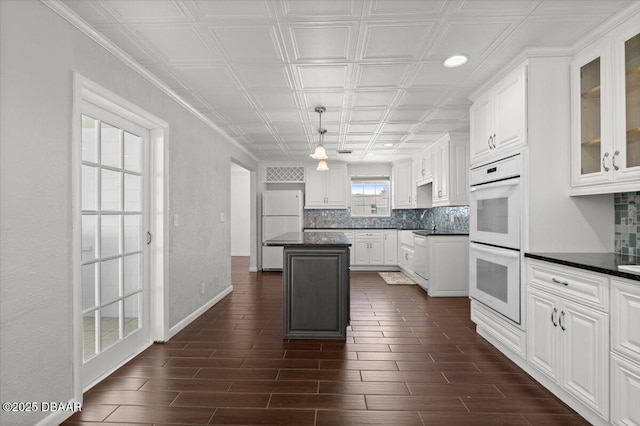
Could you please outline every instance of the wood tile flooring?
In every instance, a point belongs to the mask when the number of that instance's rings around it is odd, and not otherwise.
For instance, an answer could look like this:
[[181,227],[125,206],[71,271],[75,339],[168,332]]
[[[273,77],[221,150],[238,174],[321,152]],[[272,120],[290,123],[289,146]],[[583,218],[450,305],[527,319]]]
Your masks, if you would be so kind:
[[234,292],[200,317],[167,343],[154,345],[85,394],[83,411],[70,418],[64,425],[200,425],[205,424],[248,425],[546,425],[580,425],[586,422],[475,333],[475,326],[469,319],[469,301],[465,298],[429,298],[416,286],[388,285],[375,273],[353,271],[351,283],[351,324],[346,341],[282,340],[282,286],[280,273],[249,273],[247,258],[234,258],[232,264]]

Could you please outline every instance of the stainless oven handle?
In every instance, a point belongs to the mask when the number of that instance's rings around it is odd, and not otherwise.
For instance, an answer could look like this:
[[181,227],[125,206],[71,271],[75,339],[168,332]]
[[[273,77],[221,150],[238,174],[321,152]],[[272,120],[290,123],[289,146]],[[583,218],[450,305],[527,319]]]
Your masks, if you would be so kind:
[[510,179],[502,181],[475,186],[471,187],[470,191],[473,192],[477,191],[477,190],[493,188],[518,185],[520,182],[520,178],[516,178],[514,179]]

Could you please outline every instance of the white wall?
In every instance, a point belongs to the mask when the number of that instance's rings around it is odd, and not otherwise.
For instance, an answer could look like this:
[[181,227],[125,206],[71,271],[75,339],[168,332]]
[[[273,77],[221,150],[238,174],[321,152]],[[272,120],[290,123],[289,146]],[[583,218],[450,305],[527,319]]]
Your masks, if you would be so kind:
[[[0,1],[0,188],[0,397],[0,401],[68,401],[73,397],[72,270],[72,244],[73,214],[71,176],[71,139],[72,107],[73,71],[81,74],[170,124],[168,179],[169,214],[180,214],[180,226],[170,228],[167,244],[169,274],[165,278],[170,298],[170,324],[174,326],[231,285],[229,221],[215,220],[221,211],[230,216],[230,156],[257,170],[257,162],[39,1]],[[19,426],[35,424],[48,414],[44,413],[0,413],[0,424]],[[206,294],[200,296],[200,282],[206,282]]]
[[251,216],[250,203],[251,199],[250,188],[250,172],[232,162],[231,167],[231,202],[230,206],[231,238],[231,256],[250,256],[250,224]]
[[528,74],[529,91],[528,136],[531,170],[530,169],[529,243],[525,250],[535,252],[561,252],[565,251],[586,252],[605,252],[614,250],[614,221],[613,194],[576,197],[568,197],[568,190],[570,183],[570,87],[569,58],[530,59]]

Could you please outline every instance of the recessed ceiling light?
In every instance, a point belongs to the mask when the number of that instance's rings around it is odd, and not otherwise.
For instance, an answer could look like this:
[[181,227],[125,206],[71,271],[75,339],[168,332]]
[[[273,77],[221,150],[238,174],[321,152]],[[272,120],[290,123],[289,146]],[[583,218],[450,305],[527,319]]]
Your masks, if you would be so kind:
[[382,146],[387,147],[393,147],[393,144],[391,143],[386,143]]
[[453,55],[445,60],[443,64],[445,67],[449,68],[453,68],[458,67],[467,63],[468,59],[469,58],[463,55]]

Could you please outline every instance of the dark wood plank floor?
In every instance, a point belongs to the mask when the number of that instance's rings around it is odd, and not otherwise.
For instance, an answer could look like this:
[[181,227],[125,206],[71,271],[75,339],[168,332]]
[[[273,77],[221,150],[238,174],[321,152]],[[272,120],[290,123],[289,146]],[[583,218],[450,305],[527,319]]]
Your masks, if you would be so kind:
[[353,272],[351,283],[351,325],[346,341],[282,340],[282,286],[280,273],[249,273],[247,258],[234,258],[232,264],[234,292],[208,311],[167,343],[154,345],[87,393],[82,412],[73,416],[65,425],[129,424],[160,425],[179,424],[278,425],[575,425],[587,423],[475,333],[475,326],[469,319],[469,301],[465,298],[429,298],[416,286],[386,285],[377,273]]

